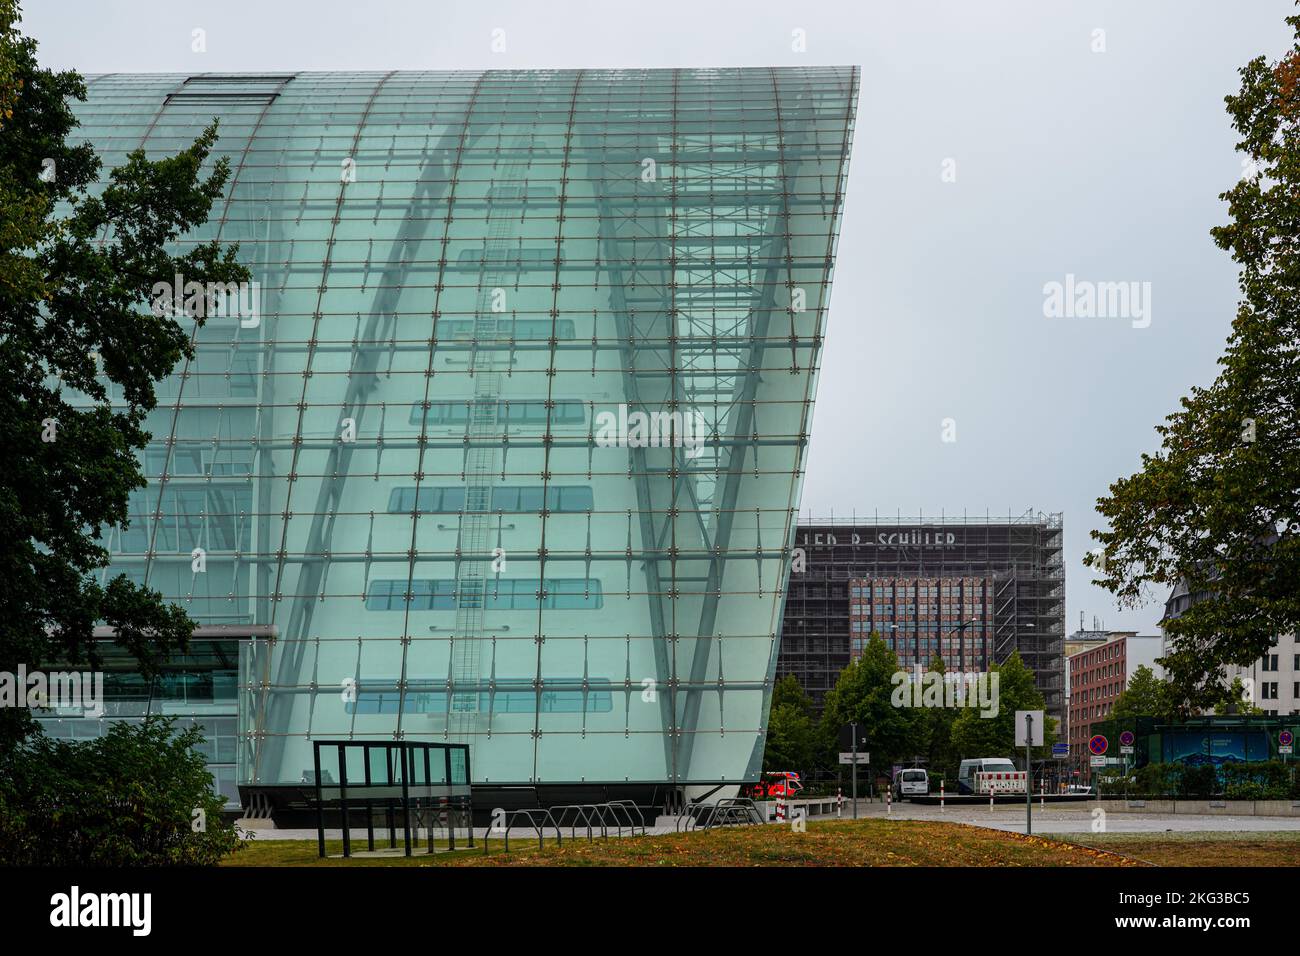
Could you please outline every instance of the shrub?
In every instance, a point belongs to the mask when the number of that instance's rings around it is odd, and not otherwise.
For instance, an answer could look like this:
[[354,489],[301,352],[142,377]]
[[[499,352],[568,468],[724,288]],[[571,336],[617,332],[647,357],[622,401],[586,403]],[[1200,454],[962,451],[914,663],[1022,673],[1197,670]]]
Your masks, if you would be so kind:
[[1225,789],[1225,795],[1228,799],[1241,800],[1252,800],[1273,799],[1272,792],[1262,784],[1252,781],[1228,783]]
[[1300,798],[1300,777],[1292,766],[1277,761],[1262,763],[1228,763],[1219,767],[1153,763],[1137,769],[1134,774],[1135,783],[1128,792],[1146,797],[1206,798],[1221,794],[1227,798],[1248,800]]
[[1179,774],[1177,796],[1181,798],[1206,798],[1214,796],[1220,792],[1220,787],[1216,769],[1210,765],[1190,766],[1183,765]]
[[1138,769],[1135,774],[1136,779],[1135,792],[1144,796],[1155,797],[1171,797],[1177,794],[1179,785],[1180,769],[1178,765],[1161,763],[1152,763]]
[[70,743],[37,733],[6,755],[0,767],[0,865],[141,866],[210,865],[244,845],[233,824],[223,821],[221,812],[225,799],[212,792],[212,777],[196,747],[204,741],[196,727],[176,734],[172,718],[151,717],[139,724],[114,722],[102,738]]
[[1222,768],[1226,794],[1233,799],[1286,799],[1291,794],[1293,786],[1291,768],[1279,760],[1263,763],[1239,763],[1227,764]]

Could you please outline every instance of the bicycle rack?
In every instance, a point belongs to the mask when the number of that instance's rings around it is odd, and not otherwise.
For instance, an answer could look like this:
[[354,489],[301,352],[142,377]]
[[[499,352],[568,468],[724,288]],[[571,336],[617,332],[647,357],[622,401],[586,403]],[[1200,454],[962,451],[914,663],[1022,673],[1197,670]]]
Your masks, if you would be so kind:
[[717,827],[754,825],[763,823],[762,815],[751,798],[727,798],[705,808],[696,822],[696,828],[707,830]]
[[[548,825],[555,830],[557,847],[562,845],[562,836],[559,828],[549,810],[540,808],[529,809],[525,808],[508,811],[505,816],[505,825],[504,844],[505,852],[509,853],[509,834],[513,821],[520,816],[524,817],[537,834],[539,850],[544,847],[544,838],[545,830]],[[484,842],[485,856],[487,852],[487,838]]]
[[[554,830],[557,847],[562,845],[564,827],[570,829],[570,840],[576,840],[580,829],[586,827],[588,842],[594,841],[597,831],[602,839],[608,840],[611,828],[620,839],[625,828],[631,836],[648,836],[648,828],[640,808],[632,800],[618,800],[597,804],[581,804],[559,805],[549,808],[523,808],[506,812],[504,818],[504,851],[509,852],[509,830],[518,819],[523,818],[538,836],[538,848],[543,850],[546,830]],[[488,841],[484,839],[484,855],[489,854]]]
[[556,818],[557,826],[561,828],[565,826],[570,814],[574,817],[573,822],[569,824],[571,832],[571,839],[577,839],[576,829],[579,824],[586,825],[588,841],[593,842],[593,826],[600,828],[601,838],[608,839],[608,832],[603,814],[599,805],[593,804],[575,804],[551,807],[551,811],[560,811]]
[[[631,835],[635,836],[637,824],[641,829],[641,835],[645,836],[647,832],[645,820],[638,806],[631,800],[608,801],[604,806],[608,807],[616,817],[620,810],[626,815]],[[632,816],[635,812],[636,820],[634,821]],[[621,826],[618,834],[621,835]]]

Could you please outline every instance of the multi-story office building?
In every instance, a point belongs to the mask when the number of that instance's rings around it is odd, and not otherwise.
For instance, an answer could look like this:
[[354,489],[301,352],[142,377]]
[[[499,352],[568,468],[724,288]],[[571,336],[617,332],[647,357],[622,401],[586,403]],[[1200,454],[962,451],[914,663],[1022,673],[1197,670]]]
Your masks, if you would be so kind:
[[[475,786],[542,800],[583,787],[631,787],[650,796],[753,779],[759,771],[859,86],[857,68],[813,68],[538,71],[89,77],[80,131],[111,168],[139,147],[154,159],[185,148],[216,115],[232,176],[208,223],[182,243],[237,242],[257,285],[192,329],[197,353],[162,384],[142,463],[150,485],[130,499],[131,526],[112,535],[113,568],[179,602],[218,642],[192,669],[210,677],[112,700],[109,720],[162,711],[239,721],[237,735],[209,725],[242,796],[292,804],[311,775],[313,740],[336,738],[468,742]],[[65,718],[58,732],[93,735],[103,726]]]
[[[1099,642],[1094,640],[1098,631],[1072,635],[1071,643],[1089,645],[1068,657],[1068,716],[1065,732],[1069,744],[1071,765],[1085,777],[1089,776],[1090,754],[1088,743],[1094,732],[1094,727],[1111,716],[1115,702],[1138,667],[1147,666],[1160,678],[1164,672],[1156,660],[1163,655],[1163,641],[1159,635],[1142,635],[1129,631],[1106,632],[1105,638]],[[1109,741],[1109,745],[1118,753],[1119,741]]]
[[796,538],[806,569],[792,572],[783,622],[778,674],[793,674],[819,704],[872,632],[879,633],[904,665],[926,664],[940,654],[950,670],[979,670],[1004,661],[1018,650],[1043,693],[1049,713],[1063,717],[1064,577],[1061,516],[1030,513],[1017,517],[846,520],[800,523]]
[[926,666],[938,655],[944,659],[946,669],[959,672],[986,670],[993,661],[992,644],[994,586],[990,578],[937,577],[933,578],[880,578],[854,579],[849,582],[850,658],[857,658],[872,633],[880,633],[903,667]]

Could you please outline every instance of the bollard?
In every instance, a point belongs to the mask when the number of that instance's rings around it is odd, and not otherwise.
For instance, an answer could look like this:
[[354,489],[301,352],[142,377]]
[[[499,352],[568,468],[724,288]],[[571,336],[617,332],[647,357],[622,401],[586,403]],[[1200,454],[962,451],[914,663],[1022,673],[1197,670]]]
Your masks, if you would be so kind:
[[1040,810],[1045,809],[1045,779],[1040,780]]
[[989,806],[990,812],[994,812],[994,792],[991,786],[989,792]]
[[892,815],[892,789],[886,791],[887,815]]
[[944,784],[941,780],[940,795],[940,804],[941,812],[944,812],[945,806],[945,795]]
[[842,786],[837,791],[837,816],[842,818],[843,800]]

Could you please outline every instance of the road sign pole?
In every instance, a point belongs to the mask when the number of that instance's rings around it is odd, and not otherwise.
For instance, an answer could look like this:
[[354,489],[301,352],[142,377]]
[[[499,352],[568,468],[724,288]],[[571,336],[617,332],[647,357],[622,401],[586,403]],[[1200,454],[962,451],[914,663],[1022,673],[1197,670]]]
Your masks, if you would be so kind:
[[852,741],[851,751],[852,755],[852,799],[853,803],[852,818],[857,820],[857,750],[856,723],[850,722]]
[[1027,835],[1032,834],[1032,792],[1031,788],[1032,764],[1031,749],[1033,737],[1032,728],[1033,717],[1032,714],[1026,716],[1026,736],[1025,740],[1026,760],[1026,831]]

